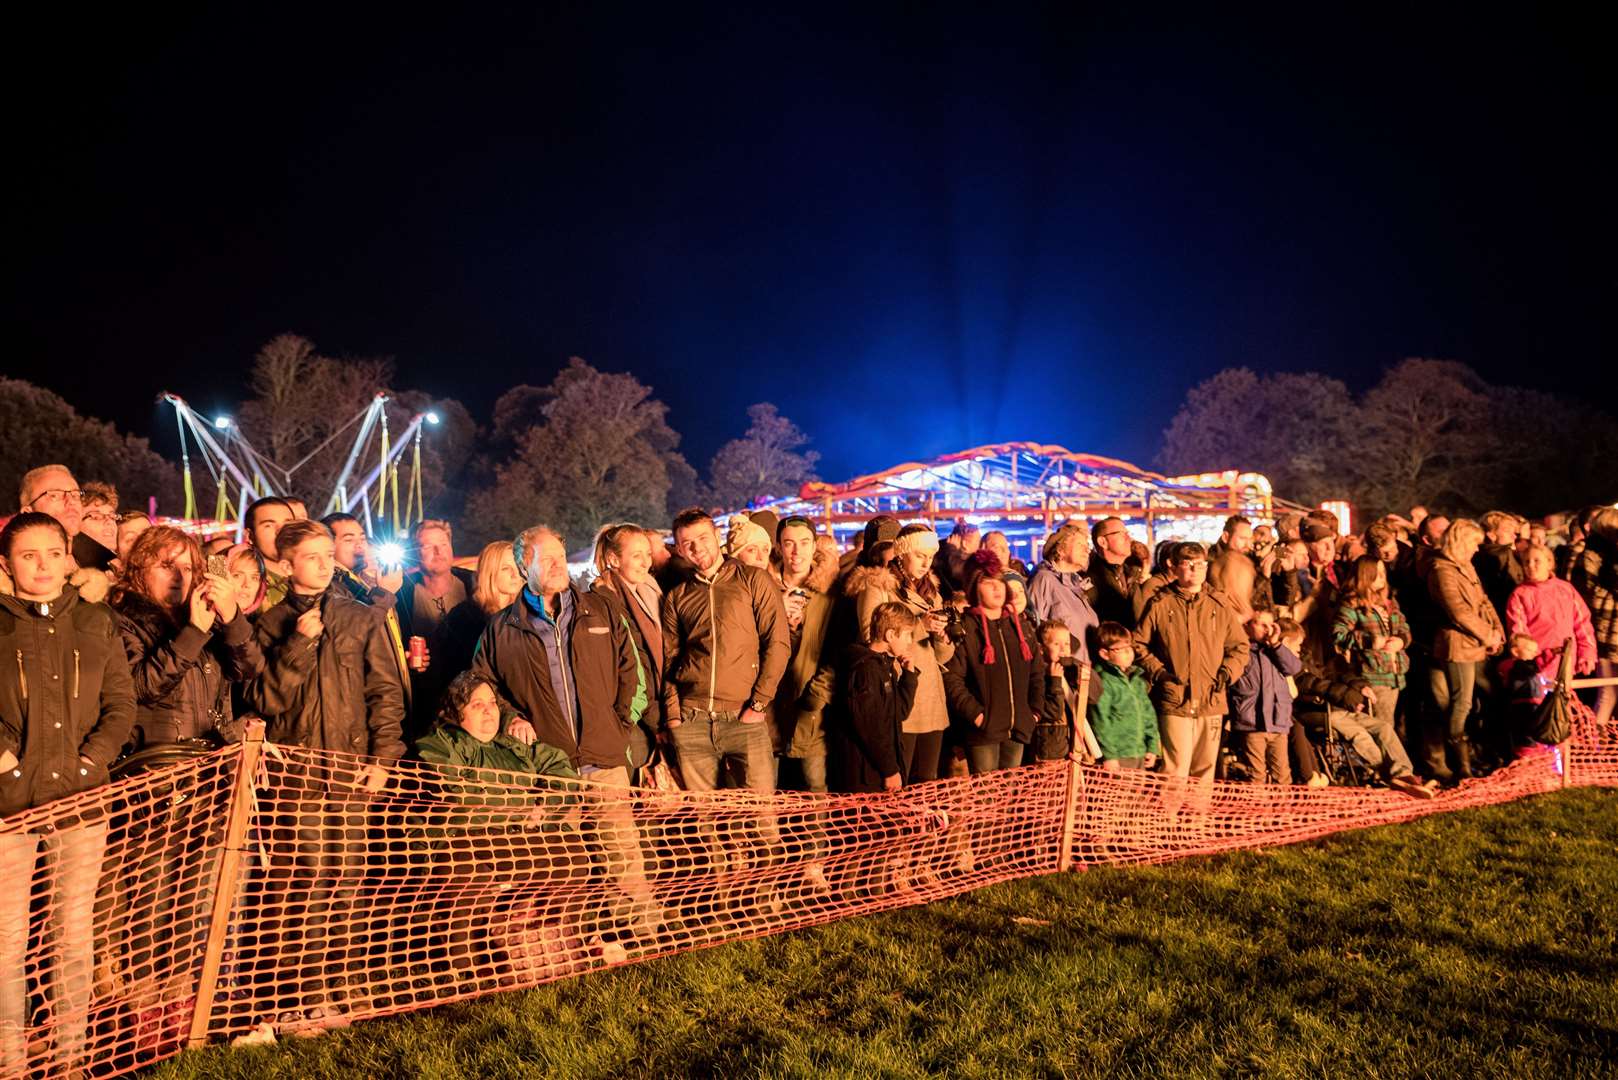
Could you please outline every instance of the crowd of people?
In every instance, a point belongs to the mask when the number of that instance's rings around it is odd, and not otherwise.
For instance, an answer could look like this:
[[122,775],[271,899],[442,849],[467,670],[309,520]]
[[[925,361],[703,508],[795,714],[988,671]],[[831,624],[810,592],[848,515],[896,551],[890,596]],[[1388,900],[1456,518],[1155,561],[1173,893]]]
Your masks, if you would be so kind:
[[[1535,720],[1569,648],[1576,673],[1611,677],[1618,666],[1618,507],[1531,522],[1503,511],[1456,521],[1418,507],[1348,535],[1326,510],[1257,523],[1232,515],[1215,544],[1168,540],[1149,551],[1117,516],[1058,526],[1032,569],[1013,558],[1007,536],[955,522],[949,536],[886,516],[872,518],[847,552],[809,518],[740,512],[721,525],[699,508],[678,514],[669,530],[614,523],[597,534],[588,580],[571,576],[565,538],[543,524],[481,549],[474,570],[458,566],[452,525],[424,519],[410,533],[411,567],[379,565],[362,521],[341,512],[314,521],[296,499],[264,497],[246,509],[241,539],[201,543],[189,532],[117,510],[117,492],[49,464],[23,478],[19,511],[0,532],[0,816],[104,785],[119,760],[163,746],[214,746],[241,739],[248,719],[262,720],[269,741],[365,757],[350,786],[380,795],[400,758],[528,778],[571,777],[624,788],[658,782],[683,788],[875,792],[1072,756],[1110,770],[1156,770],[1193,788],[1218,776],[1266,784],[1330,784],[1350,752],[1372,781],[1420,798],[1507,762],[1535,741]],[[21,881],[50,864],[47,938],[59,952],[47,995],[61,1061],[81,1054],[94,960],[89,927],[107,826],[90,821],[74,829],[0,834],[0,870]],[[285,823],[304,948],[352,893],[351,854],[329,837],[343,829],[311,783],[308,806]],[[660,916],[630,801],[604,802],[589,827],[619,892],[629,935],[654,933]],[[30,992],[23,973],[33,897],[13,888],[0,901],[0,1073],[21,1060]],[[292,1026],[316,1030],[341,1021],[341,990],[318,965],[305,976]],[[1598,721],[1612,717],[1615,690],[1605,686],[1592,697]],[[171,891],[161,858],[138,872]]]

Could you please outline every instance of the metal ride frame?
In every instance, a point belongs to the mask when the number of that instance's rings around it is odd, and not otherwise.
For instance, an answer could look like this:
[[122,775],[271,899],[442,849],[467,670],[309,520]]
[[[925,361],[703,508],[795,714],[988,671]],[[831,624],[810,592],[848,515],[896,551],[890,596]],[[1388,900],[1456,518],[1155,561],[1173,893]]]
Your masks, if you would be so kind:
[[1012,442],[983,446],[946,455],[924,463],[910,462],[840,484],[808,483],[793,497],[771,500],[762,505],[782,517],[799,515],[818,521],[843,541],[876,514],[890,514],[908,523],[964,518],[969,523],[1006,532],[1014,547],[1028,545],[1036,558],[1039,541],[1063,521],[1121,517],[1139,539],[1155,544],[1159,531],[1169,525],[1180,538],[1214,538],[1228,515],[1240,513],[1266,520],[1287,511],[1304,512],[1307,508],[1277,498],[1264,475],[1236,470],[1170,478],[1123,461],[1032,442]]
[[[165,391],[159,399],[175,408],[179,433],[185,496],[184,519],[196,520],[197,508],[191,468],[191,446],[193,442],[217,489],[214,519],[228,522],[231,511],[230,484],[238,491],[235,507],[236,539],[241,540],[246,507],[256,498],[289,494],[294,473],[358,424],[348,456],[320,515],[357,512],[364,521],[367,533],[375,535],[374,524],[390,524],[393,536],[425,516],[422,486],[421,443],[423,426],[440,423],[436,411],[417,413],[396,440],[390,438],[386,408],[389,396],[381,391],[358,413],[290,468],[273,461],[254,448],[229,416],[206,420],[178,395]],[[408,446],[412,452],[411,475],[401,512],[399,488],[399,462]],[[379,461],[351,486],[357,467],[379,436]],[[374,519],[371,493],[376,488]],[[391,521],[387,517],[391,495]]]

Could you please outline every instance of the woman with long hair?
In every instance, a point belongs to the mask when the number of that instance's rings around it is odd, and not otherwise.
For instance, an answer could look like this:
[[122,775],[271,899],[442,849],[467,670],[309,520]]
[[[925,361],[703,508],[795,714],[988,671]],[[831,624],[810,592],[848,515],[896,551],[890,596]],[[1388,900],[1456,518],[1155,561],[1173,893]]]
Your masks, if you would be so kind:
[[1426,752],[1429,774],[1444,782],[1471,777],[1474,754],[1465,730],[1486,657],[1502,652],[1505,640],[1500,620],[1471,562],[1485,536],[1477,522],[1466,518],[1455,520],[1444,534],[1440,553],[1433,559],[1427,582],[1436,618],[1430,685],[1436,722],[1427,728]]
[[1393,725],[1400,691],[1404,686],[1410,665],[1408,650],[1412,637],[1409,625],[1390,590],[1385,564],[1376,554],[1365,554],[1354,561],[1345,596],[1334,621],[1332,635],[1335,648],[1353,674],[1367,682],[1375,695],[1371,714],[1379,722]]
[[598,532],[593,555],[597,576],[591,585],[591,593],[605,601],[615,618],[627,627],[635,652],[647,706],[630,733],[630,776],[649,762],[655,737],[661,726],[661,700],[664,648],[660,611],[661,593],[651,573],[653,554],[646,530],[631,522],[608,525]]
[[1020,765],[1025,745],[1030,742],[1040,713],[1046,708],[1046,687],[1039,645],[1029,628],[1010,605],[1003,567],[991,553],[979,552],[969,562],[965,593],[972,605],[964,620],[962,640],[943,675],[951,714],[956,723],[973,776]]
[[861,565],[852,570],[844,581],[844,593],[853,603],[853,641],[866,644],[872,615],[883,603],[902,602],[922,619],[915,630],[914,661],[918,670],[917,692],[902,726],[902,761],[905,785],[937,779],[945,734],[950,724],[942,672],[955,650],[946,630],[949,624],[949,607],[934,569],[941,546],[936,533],[926,525],[905,526],[894,541],[878,545],[891,547],[883,565]]

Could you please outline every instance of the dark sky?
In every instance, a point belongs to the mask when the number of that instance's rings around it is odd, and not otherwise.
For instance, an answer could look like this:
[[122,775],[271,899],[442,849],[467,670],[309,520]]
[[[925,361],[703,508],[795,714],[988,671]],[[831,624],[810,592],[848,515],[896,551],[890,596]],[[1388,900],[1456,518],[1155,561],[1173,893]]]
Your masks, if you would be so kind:
[[667,402],[694,465],[743,428],[748,403],[771,399],[814,436],[830,479],[996,439],[1035,438],[1148,463],[1187,386],[1227,365],[1332,371],[1360,390],[1404,355],[1463,359],[1495,381],[1614,390],[1614,72],[1599,28],[1516,8],[1511,23],[1465,20],[1180,25],[1156,8],[1142,25],[1069,7],[946,15],[920,4],[799,16],[587,5],[595,14],[472,14],[380,8],[366,15],[274,5],[178,15],[151,5],[109,18],[83,10],[12,30],[6,79],[11,106],[7,373],[45,383],[84,410],[170,446],[172,418],[150,404],[167,387],[208,411],[240,398],[247,361],[276,332],[297,331],[331,355],[394,355],[403,385],[461,398],[481,420],[505,386],[546,382],[570,355],[641,376]]

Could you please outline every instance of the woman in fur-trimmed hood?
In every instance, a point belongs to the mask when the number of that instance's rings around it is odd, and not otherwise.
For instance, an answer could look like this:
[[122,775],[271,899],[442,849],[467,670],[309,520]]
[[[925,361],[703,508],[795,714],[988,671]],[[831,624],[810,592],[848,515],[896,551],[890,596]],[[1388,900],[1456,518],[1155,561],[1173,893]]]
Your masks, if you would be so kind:
[[858,642],[868,640],[871,616],[881,604],[895,600],[908,605],[922,620],[915,633],[918,683],[914,702],[902,726],[906,785],[937,779],[944,733],[950,725],[942,672],[956,650],[946,632],[947,610],[932,565],[940,546],[937,535],[926,525],[909,525],[899,531],[886,565],[856,567],[845,580],[844,592],[853,602]]

